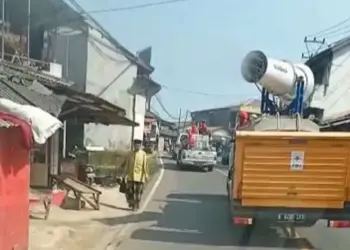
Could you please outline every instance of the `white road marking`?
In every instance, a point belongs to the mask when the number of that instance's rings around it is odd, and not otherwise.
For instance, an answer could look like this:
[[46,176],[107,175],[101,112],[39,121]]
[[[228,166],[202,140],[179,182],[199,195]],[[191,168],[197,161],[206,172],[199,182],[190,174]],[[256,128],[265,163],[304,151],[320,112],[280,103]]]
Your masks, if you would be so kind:
[[162,159],[160,157],[159,159],[161,167],[160,172],[158,178],[152,188],[150,192],[146,198],[146,199],[143,204],[143,205],[139,211],[136,213],[141,213],[145,210],[152,198],[156,190],[160,184],[163,176],[164,174],[164,163]]
[[224,172],[223,170],[215,168],[215,171],[225,176],[227,176],[227,172]]

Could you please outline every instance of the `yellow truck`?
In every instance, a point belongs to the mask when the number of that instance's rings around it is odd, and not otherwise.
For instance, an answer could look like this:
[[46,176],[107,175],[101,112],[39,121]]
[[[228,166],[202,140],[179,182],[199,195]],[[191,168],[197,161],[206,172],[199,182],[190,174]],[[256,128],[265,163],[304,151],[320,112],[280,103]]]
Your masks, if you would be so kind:
[[232,165],[228,175],[227,188],[232,222],[236,225],[252,225],[257,221],[262,221],[267,224],[273,225],[304,226],[311,226],[321,219],[328,220],[328,227],[350,227],[350,133],[336,132],[319,132],[317,125],[306,119],[296,122],[290,118],[276,120],[272,119],[263,119],[252,128],[244,131],[236,131],[232,156]]

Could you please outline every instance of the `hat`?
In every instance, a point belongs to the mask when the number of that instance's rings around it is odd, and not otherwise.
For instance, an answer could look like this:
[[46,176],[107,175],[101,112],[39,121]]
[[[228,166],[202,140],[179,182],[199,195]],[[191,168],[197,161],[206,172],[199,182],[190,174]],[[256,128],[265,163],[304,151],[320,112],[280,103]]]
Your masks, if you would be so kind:
[[133,143],[134,141],[134,144],[139,144],[143,142],[139,139],[134,139]]

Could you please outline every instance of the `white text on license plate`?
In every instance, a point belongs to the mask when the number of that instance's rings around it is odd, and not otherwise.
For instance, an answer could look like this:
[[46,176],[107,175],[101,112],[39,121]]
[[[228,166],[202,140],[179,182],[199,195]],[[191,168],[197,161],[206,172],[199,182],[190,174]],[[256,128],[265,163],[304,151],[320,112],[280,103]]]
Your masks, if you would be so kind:
[[304,221],[306,218],[305,214],[299,213],[282,213],[278,214],[278,220],[281,221]]

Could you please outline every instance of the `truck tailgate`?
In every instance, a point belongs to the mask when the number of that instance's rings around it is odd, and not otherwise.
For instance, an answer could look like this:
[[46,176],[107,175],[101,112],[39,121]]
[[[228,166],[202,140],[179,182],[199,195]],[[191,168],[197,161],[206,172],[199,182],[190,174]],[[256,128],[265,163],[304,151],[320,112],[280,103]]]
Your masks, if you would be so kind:
[[287,207],[310,208],[343,208],[344,203],[347,199],[347,179],[349,160],[349,145],[345,142],[324,142],[322,143],[318,140],[307,139],[307,143],[297,144],[292,144],[284,139],[278,140],[265,138],[265,140],[259,140],[254,142],[250,140],[240,144],[242,154],[239,174],[240,178],[239,190],[242,206],[257,207]]

